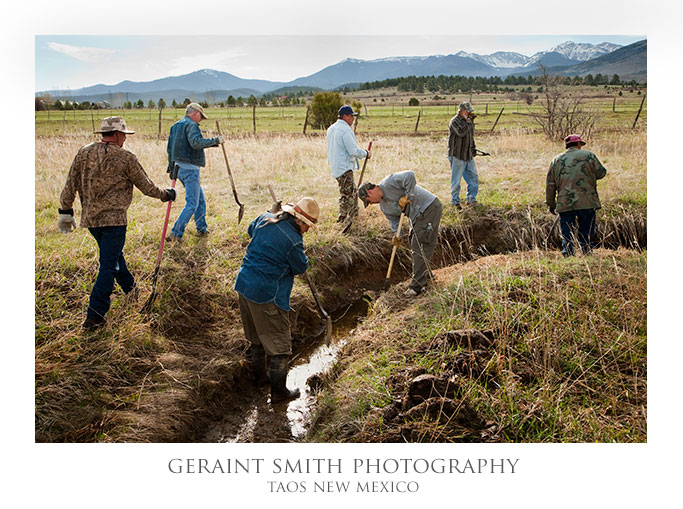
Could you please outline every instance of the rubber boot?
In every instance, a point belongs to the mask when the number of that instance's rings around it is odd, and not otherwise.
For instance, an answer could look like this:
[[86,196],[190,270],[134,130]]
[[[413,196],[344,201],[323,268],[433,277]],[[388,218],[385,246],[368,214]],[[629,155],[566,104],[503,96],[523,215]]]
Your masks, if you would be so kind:
[[257,387],[261,387],[268,384],[268,378],[266,372],[266,354],[262,345],[251,344],[250,359],[252,378],[252,383]]
[[286,387],[286,381],[288,369],[289,355],[277,355],[270,358],[270,374],[271,396],[271,403],[293,399],[299,397],[300,393],[298,388],[291,390]]

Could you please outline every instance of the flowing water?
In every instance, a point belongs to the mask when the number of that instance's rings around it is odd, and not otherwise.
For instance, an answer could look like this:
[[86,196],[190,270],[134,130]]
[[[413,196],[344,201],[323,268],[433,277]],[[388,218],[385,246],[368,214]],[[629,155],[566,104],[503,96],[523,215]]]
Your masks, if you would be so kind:
[[333,365],[348,336],[360,320],[366,316],[369,302],[363,298],[348,307],[332,314],[333,328],[330,344],[326,346],[324,334],[304,343],[292,358],[286,384],[290,389],[296,387],[301,391],[300,397],[294,400],[273,405],[269,404],[269,388],[265,387],[250,397],[245,397],[239,408],[232,410],[224,416],[221,422],[212,427],[201,441],[206,442],[282,442],[295,441],[304,437],[311,423],[316,401],[316,394],[306,381],[321,374]]

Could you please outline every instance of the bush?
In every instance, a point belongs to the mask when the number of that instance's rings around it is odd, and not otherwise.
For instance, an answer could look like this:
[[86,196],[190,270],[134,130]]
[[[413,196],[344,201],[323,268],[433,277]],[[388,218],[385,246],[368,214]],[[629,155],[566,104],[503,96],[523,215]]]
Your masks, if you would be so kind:
[[327,129],[331,124],[335,122],[338,117],[338,111],[343,104],[342,99],[340,94],[336,92],[320,92],[315,94],[310,106],[311,119],[311,125],[317,128],[322,128]]
[[413,97],[409,99],[408,105],[411,106],[419,106],[419,101],[417,98]]

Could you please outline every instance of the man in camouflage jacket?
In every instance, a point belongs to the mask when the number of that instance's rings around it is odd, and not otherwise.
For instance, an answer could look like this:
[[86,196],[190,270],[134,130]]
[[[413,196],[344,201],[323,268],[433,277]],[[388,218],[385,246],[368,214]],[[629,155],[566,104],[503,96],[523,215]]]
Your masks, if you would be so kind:
[[105,321],[104,317],[110,306],[110,296],[116,281],[127,295],[136,290],[134,277],[127,268],[123,253],[126,233],[127,211],[132,199],[134,185],[146,195],[159,199],[163,202],[175,199],[175,190],[158,188],[149,178],[134,154],[122,148],[127,135],[135,132],[127,129],[124,119],[120,117],[109,117],[102,120],[100,130],[94,132],[102,134],[102,141],[89,144],[79,150],[71,166],[60,199],[58,229],[66,234],[76,227],[73,204],[77,193],[81,202],[81,227],[87,227],[97,242],[99,249],[99,272],[91,293],[84,328],[92,330],[102,326]]
[[593,236],[595,231],[596,209],[601,208],[597,190],[597,180],[601,179],[606,175],[607,171],[594,154],[581,148],[585,143],[579,135],[574,134],[566,137],[564,141],[567,151],[553,158],[547,175],[546,186],[546,202],[551,213],[559,213],[562,238],[562,252],[564,256],[570,256],[574,254],[574,225],[578,222],[578,242],[584,254],[589,253],[592,249]]

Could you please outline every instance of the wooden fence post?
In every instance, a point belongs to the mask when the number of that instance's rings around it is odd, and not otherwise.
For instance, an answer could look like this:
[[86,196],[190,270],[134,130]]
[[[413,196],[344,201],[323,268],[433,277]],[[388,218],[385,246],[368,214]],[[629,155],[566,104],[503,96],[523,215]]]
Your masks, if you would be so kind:
[[418,112],[418,116],[415,127],[414,132],[417,133],[420,120],[421,116],[421,111],[423,110],[419,110]]
[[646,94],[644,94],[638,111],[633,123],[632,129],[635,129],[637,121],[642,110],[646,96]]
[[494,130],[497,124],[499,119],[503,112],[504,108],[503,106],[500,111],[496,119],[496,120],[493,125],[490,132],[493,133]]
[[162,117],[162,113],[163,107],[160,107],[159,109],[158,122],[158,134],[157,138],[160,139],[161,131]]
[[613,99],[612,111],[615,112],[616,98],[615,96]]
[[253,131],[255,135],[256,133],[256,104],[253,104]]
[[309,116],[310,108],[310,106],[307,106],[306,114],[304,123],[303,128],[303,134],[306,134],[307,125]]
[[93,133],[95,131],[94,116],[93,112],[91,110],[91,119]]
[[486,103],[486,106],[485,115],[488,115],[488,103]]

